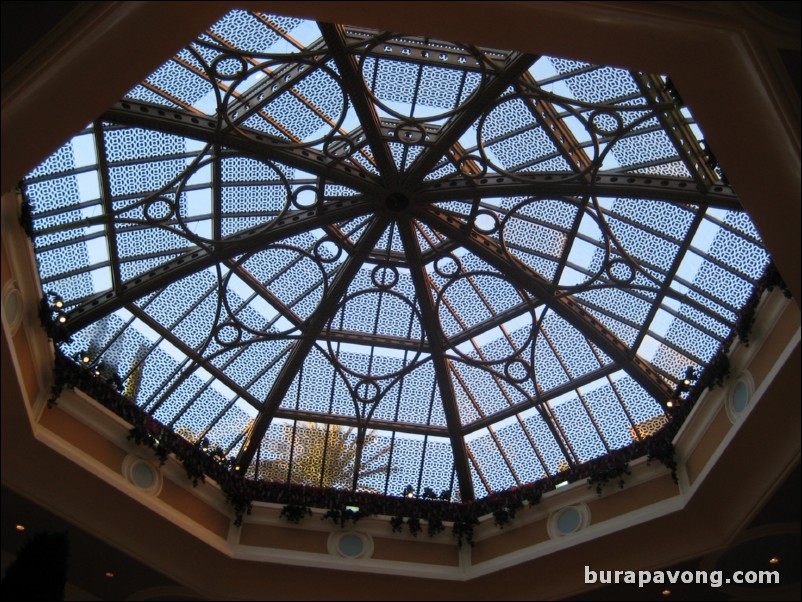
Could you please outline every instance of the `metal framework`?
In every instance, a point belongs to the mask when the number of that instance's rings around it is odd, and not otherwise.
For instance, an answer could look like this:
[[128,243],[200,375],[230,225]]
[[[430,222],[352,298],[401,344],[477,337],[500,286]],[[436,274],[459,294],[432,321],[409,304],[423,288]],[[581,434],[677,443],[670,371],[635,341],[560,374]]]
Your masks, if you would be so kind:
[[462,501],[553,474],[647,436],[664,422],[664,407],[688,367],[703,369],[732,329],[737,314],[769,259],[732,189],[707,166],[697,126],[662,77],[565,60],[234,10],[167,63],[26,178],[24,191],[32,205],[35,249],[43,288],[65,298],[71,343],[61,344],[65,353],[116,368],[132,400],[190,440],[220,446],[238,469],[253,477],[399,494],[407,484],[447,491]]

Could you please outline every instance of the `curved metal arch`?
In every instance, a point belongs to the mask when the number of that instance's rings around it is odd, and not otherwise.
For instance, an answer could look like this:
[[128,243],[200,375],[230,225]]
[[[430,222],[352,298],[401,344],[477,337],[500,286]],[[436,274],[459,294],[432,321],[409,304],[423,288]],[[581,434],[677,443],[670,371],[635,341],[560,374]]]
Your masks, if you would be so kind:
[[68,313],[66,326],[69,332],[73,333],[125,305],[185,276],[229,259],[240,253],[256,251],[294,234],[369,213],[374,209],[373,202],[363,199],[352,198],[344,200],[327,203],[314,210],[297,210],[263,226],[249,231],[233,234],[220,240],[217,249],[194,249],[186,252],[179,257],[163,264],[147,273],[120,284],[119,292],[102,292],[84,300]]
[[528,290],[579,331],[588,339],[598,345],[600,349],[627,370],[636,381],[659,403],[664,404],[674,393],[655,369],[635,353],[578,303],[569,296],[556,296],[549,282],[520,262],[513,261],[501,249],[497,241],[471,228],[470,224],[455,216],[430,206],[426,209],[416,208],[415,213],[417,218],[435,230],[445,233],[507,276],[523,289]]
[[316,310],[303,327],[303,335],[295,344],[274,383],[236,459],[236,465],[242,469],[247,467],[253,459],[259,446],[286,393],[316,340],[327,322],[336,310],[338,301],[345,293],[353,278],[384,231],[389,222],[388,218],[376,217],[353,251],[340,267],[327,293],[320,301]]
[[218,144],[253,156],[258,159],[272,159],[306,172],[332,180],[366,194],[381,194],[382,189],[379,185],[377,177],[357,164],[347,164],[339,160],[332,159],[319,150],[288,145],[285,141],[262,132],[254,132],[248,137],[236,132],[220,130],[216,118],[201,116],[185,111],[127,99],[118,103],[101,116],[102,120],[122,125],[135,126],[177,135],[212,144]]

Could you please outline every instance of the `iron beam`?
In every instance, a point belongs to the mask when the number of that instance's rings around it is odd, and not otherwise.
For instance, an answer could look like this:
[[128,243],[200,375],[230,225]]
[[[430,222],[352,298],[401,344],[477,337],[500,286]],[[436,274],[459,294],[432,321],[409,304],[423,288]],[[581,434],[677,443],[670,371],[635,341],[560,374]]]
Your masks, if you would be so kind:
[[301,210],[292,212],[261,227],[231,235],[223,239],[216,250],[198,248],[185,252],[181,256],[121,284],[119,293],[103,292],[89,298],[69,313],[66,325],[70,334],[75,332],[128,303],[157,290],[188,275],[229,259],[238,254],[257,251],[285,238],[299,233],[324,226],[334,221],[344,220],[368,213],[373,209],[372,204],[364,199],[349,199],[321,205],[317,210]]
[[298,339],[276,378],[266,399],[236,459],[236,464],[243,472],[250,464],[284,397],[316,341],[320,336],[326,324],[336,312],[338,302],[345,293],[361,266],[387,226],[388,222],[386,218],[377,217],[362,236],[353,253],[343,262],[326,294],[320,301],[316,310],[307,320],[303,328],[303,335]]
[[484,198],[502,198],[512,196],[582,197],[586,196],[638,198],[735,210],[743,210],[732,186],[716,185],[707,190],[684,178],[618,173],[614,174],[599,174],[590,182],[584,182],[577,177],[563,174],[519,174],[514,177],[490,174],[480,178],[456,178],[425,183],[415,194],[416,202],[421,203],[455,200],[471,200],[477,196]]
[[417,294],[422,324],[429,342],[431,356],[452,446],[455,467],[460,485],[461,501],[473,500],[475,496],[471,477],[467,446],[464,441],[458,405],[450,372],[450,363],[446,356],[444,338],[431,295],[428,279],[412,224],[411,220],[399,220],[399,232],[409,264],[410,275]]
[[708,166],[704,152],[681,112],[675,98],[670,94],[660,76],[635,72],[631,74],[661,125],[663,130],[671,141],[677,152],[679,157],[697,184],[704,190],[708,189],[718,183],[718,178],[714,171]]
[[353,165],[331,159],[321,151],[292,144],[265,133],[247,130],[232,131],[222,131],[216,118],[195,115],[184,111],[132,100],[126,100],[117,103],[102,116],[102,120],[124,125],[141,127],[194,139],[236,150],[260,160],[273,160],[352,188],[366,194],[382,194],[375,175]]
[[386,187],[392,188],[397,184],[398,170],[388,147],[384,140],[379,123],[379,118],[374,105],[367,93],[365,82],[354,57],[348,49],[345,41],[343,27],[338,25],[319,23],[319,27],[338,68],[348,95],[351,99],[380,174]]
[[457,240],[467,249],[497,269],[519,287],[532,293],[592,342],[621,366],[659,403],[664,404],[674,393],[653,367],[633,352],[629,347],[570,296],[558,296],[552,284],[522,262],[504,252],[498,241],[477,231],[458,216],[432,207],[427,209],[416,209],[417,217],[431,228],[444,233]]

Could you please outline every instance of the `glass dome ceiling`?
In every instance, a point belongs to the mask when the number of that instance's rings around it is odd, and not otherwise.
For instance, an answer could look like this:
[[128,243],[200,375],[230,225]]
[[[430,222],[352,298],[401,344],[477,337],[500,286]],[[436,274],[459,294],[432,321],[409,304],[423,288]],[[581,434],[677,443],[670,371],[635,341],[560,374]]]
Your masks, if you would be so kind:
[[33,215],[34,247],[43,289],[64,298],[71,342],[58,345],[67,356],[116,372],[134,403],[193,442],[217,448],[249,477],[399,494],[407,486],[452,492],[452,499],[466,500],[550,476],[649,436],[666,423],[665,406],[688,368],[704,369],[728,335],[770,258],[679,96],[665,77],[568,60],[233,10],[28,175],[23,185]]

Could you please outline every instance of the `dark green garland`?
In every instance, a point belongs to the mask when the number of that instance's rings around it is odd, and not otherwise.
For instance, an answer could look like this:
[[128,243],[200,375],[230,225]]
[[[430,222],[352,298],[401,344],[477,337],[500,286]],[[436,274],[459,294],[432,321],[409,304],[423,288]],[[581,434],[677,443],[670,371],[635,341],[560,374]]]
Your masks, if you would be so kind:
[[[20,208],[19,222],[23,230],[28,237],[33,241],[35,234],[34,229],[33,208],[27,196],[23,194],[23,199]],[[22,190],[24,185],[21,182],[17,190]]]
[[445,526],[442,519],[430,517],[428,520],[427,528],[427,532],[430,537],[433,537],[441,532],[445,529]]
[[304,518],[312,514],[312,510],[304,505],[292,503],[284,506],[280,514],[280,517],[284,518],[290,522],[297,524]]
[[[235,511],[235,524],[239,527],[245,514],[250,514],[253,501],[284,504],[282,516],[292,522],[298,522],[311,513],[307,511],[310,507],[328,508],[326,516],[341,526],[369,515],[390,515],[394,528],[403,524],[404,516],[411,533],[416,534],[422,530],[421,517],[428,522],[428,532],[433,535],[442,531],[444,522],[454,522],[454,533],[460,543],[471,543],[473,529],[480,516],[492,514],[500,527],[508,524],[525,502],[530,505],[538,504],[544,493],[554,488],[559,482],[586,479],[591,483],[609,482],[627,470],[629,461],[645,455],[661,461],[670,468],[673,461],[673,446],[665,428],[649,438],[612,452],[608,455],[577,466],[552,478],[493,493],[482,499],[466,503],[446,501],[432,494],[414,498],[304,486],[280,482],[258,481],[247,479],[232,470],[231,463],[220,454],[209,453],[173,432],[122,395],[111,382],[95,376],[92,371],[57,352],[54,370],[55,384],[52,390],[60,392],[65,388],[78,388],[132,425],[128,438],[135,443],[151,448],[163,464],[172,453],[183,466],[189,479],[196,485],[209,477],[219,484]],[[359,511],[349,510],[347,506],[358,507]]]
[[[339,507],[335,507],[328,510],[323,517],[323,519],[332,519],[334,523],[344,528],[349,521],[355,524],[362,518],[370,515],[370,513],[363,512],[360,508],[355,510],[350,507],[341,508]],[[311,514],[311,508],[309,513]]]
[[629,462],[619,457],[617,461],[610,463],[605,467],[599,469],[593,472],[587,479],[589,487],[595,487],[596,493],[601,495],[605,487],[611,482],[617,481],[619,488],[623,488],[625,484],[624,476],[629,476],[631,473],[629,466]]
[[473,535],[475,526],[479,524],[478,516],[470,516],[464,519],[455,521],[451,531],[457,539],[459,548],[462,548],[463,543],[468,543],[472,548],[474,545]]
[[70,343],[71,339],[66,325],[54,319],[57,311],[50,306],[47,296],[45,296],[40,299],[38,311],[39,318],[48,338],[57,343]]
[[752,328],[755,320],[757,307],[762,296],[765,291],[771,291],[778,287],[783,292],[784,296],[789,299],[793,296],[776,267],[773,263],[769,263],[766,268],[763,275],[756,284],[755,288],[740,313],[734,328],[739,339],[748,346]]
[[[720,350],[692,387],[678,391],[677,404],[667,410],[669,421],[661,430],[651,436],[554,476],[507,490],[493,493],[480,500],[468,502],[451,502],[427,488],[419,498],[400,497],[303,486],[294,484],[251,480],[234,471],[222,452],[209,454],[173,432],[122,395],[119,390],[119,382],[96,376],[86,367],[76,363],[57,350],[54,369],[54,383],[48,405],[54,405],[64,388],[78,388],[131,424],[129,439],[153,449],[162,465],[172,453],[180,462],[195,487],[208,476],[218,483],[235,512],[235,525],[239,527],[245,514],[250,514],[253,501],[284,504],[281,516],[294,524],[311,514],[311,507],[328,508],[325,516],[341,526],[369,515],[389,515],[392,529],[399,532],[405,521],[411,533],[416,536],[422,529],[420,516],[426,519],[430,537],[442,531],[446,521],[453,523],[452,531],[461,547],[464,542],[473,545],[473,532],[480,516],[492,514],[496,525],[502,528],[509,523],[523,504],[536,505],[544,494],[563,481],[573,482],[584,479],[600,493],[605,485],[616,480],[623,487],[623,477],[629,474],[629,462],[645,455],[648,462],[659,461],[671,470],[672,477],[677,483],[677,467],[672,440],[704,389],[722,385],[730,370],[728,354],[735,335],[747,344],[754,319],[755,310],[763,292],[780,286],[788,297],[787,288],[771,263],[741,313],[734,332],[724,342]],[[68,340],[67,329],[53,320],[54,315],[45,298],[40,304],[40,319],[49,337],[55,341]]]

